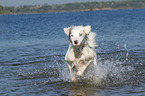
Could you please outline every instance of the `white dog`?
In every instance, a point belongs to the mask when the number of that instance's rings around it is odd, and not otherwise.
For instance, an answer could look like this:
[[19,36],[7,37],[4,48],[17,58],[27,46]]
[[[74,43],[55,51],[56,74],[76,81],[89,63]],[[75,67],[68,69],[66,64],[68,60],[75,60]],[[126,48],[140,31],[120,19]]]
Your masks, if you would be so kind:
[[65,59],[68,65],[68,67],[70,71],[72,81],[76,81],[76,76],[83,76],[84,73],[86,69],[90,64],[95,64],[96,66],[96,54],[95,49],[96,45],[95,38],[96,34],[92,32],[91,31],[91,26],[87,25],[89,26],[72,26],[68,28],[64,28],[65,35],[66,33],[68,37],[69,35],[69,38],[70,44],[67,52],[65,56]]

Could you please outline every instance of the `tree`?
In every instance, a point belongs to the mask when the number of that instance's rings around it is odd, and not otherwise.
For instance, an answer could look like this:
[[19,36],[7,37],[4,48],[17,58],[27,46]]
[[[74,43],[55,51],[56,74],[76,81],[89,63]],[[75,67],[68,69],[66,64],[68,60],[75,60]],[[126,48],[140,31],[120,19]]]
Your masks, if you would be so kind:
[[0,4],[0,12],[2,7],[1,4],[0,2]]
[[2,7],[0,2],[0,15],[2,12]]

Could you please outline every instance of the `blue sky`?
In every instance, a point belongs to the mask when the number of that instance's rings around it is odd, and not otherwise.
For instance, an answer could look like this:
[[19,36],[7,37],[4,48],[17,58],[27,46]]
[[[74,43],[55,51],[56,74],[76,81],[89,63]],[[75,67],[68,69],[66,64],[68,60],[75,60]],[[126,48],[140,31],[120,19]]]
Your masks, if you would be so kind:
[[50,5],[55,4],[61,4],[75,2],[86,2],[91,1],[89,2],[94,1],[119,1],[117,0],[0,0],[1,5],[6,6],[16,6],[31,5],[42,5],[46,3]]

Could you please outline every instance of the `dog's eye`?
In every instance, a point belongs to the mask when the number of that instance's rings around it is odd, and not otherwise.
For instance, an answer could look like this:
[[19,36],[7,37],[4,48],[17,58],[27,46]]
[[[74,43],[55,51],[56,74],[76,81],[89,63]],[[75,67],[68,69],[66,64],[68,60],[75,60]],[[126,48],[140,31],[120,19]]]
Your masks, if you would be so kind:
[[70,36],[73,37],[73,35]]
[[80,34],[79,32],[79,36],[82,36],[81,32]]

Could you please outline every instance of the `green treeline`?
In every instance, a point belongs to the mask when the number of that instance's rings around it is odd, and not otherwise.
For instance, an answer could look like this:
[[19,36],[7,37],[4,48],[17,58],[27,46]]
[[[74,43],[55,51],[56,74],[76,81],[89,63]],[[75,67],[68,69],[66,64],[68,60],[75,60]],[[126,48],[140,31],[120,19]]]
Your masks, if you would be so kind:
[[78,2],[74,3],[68,3],[60,5],[50,5],[46,4],[42,5],[30,5],[26,6],[12,7],[8,7],[4,6],[6,7],[0,5],[0,14],[7,14],[28,13],[38,13],[55,12],[60,12],[77,11],[81,11],[98,10],[102,10],[119,9],[128,9],[141,8],[145,8],[145,0],[123,0],[119,1],[112,1],[104,2],[106,1],[102,2],[92,2],[76,3]]

